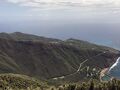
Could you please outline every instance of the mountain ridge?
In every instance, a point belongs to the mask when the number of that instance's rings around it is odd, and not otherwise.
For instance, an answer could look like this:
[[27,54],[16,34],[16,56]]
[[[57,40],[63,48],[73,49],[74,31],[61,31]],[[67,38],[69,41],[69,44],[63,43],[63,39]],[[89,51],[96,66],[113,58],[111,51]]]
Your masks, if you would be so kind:
[[[100,57],[90,59],[84,66],[89,66],[92,68],[97,68],[97,66],[102,67],[100,68],[105,68],[106,66],[110,66],[116,59],[119,55],[119,51],[114,49],[102,46],[97,45],[83,41],[70,40],[62,41],[50,41],[50,42],[42,40],[38,41],[34,40],[16,40],[7,38],[0,38],[0,73],[14,73],[23,74],[34,77],[38,78],[47,79],[65,75],[73,73],[78,69],[80,63],[81,63],[86,59],[94,56],[105,51],[107,51],[108,52],[103,55],[99,56]],[[25,39],[28,37],[26,35]]]
[[24,33],[20,32],[7,33],[3,32],[1,33],[0,34],[0,38],[9,39],[15,40],[18,41],[42,41],[46,42],[55,41],[60,41],[62,40],[50,38],[46,38],[42,36],[40,36],[29,34]]

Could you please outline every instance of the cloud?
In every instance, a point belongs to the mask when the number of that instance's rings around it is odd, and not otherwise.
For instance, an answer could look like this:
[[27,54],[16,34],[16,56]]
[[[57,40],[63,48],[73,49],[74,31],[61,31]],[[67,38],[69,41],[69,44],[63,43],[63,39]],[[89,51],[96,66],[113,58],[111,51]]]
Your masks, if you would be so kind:
[[74,7],[72,6],[77,7],[75,6],[80,7],[115,7],[119,8],[120,6],[120,0],[6,0],[10,3],[12,3],[17,4],[21,6],[36,7],[34,8],[39,7],[49,7],[53,6],[51,7],[56,6],[54,7],[58,6],[56,7],[63,6],[70,6]]
[[31,1],[29,0],[7,0],[8,2],[15,3],[25,3]]

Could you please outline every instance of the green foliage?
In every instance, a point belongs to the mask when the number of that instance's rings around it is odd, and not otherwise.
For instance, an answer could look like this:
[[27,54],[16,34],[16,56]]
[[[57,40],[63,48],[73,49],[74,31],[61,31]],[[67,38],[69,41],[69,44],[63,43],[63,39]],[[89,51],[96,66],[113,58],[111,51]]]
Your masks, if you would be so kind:
[[115,79],[111,81],[105,82],[101,82],[97,80],[94,80],[94,79],[87,82],[71,83],[58,86],[57,87],[53,86],[46,86],[40,83],[41,82],[23,75],[19,76],[21,75],[7,74],[2,74],[4,75],[0,75],[0,90],[120,90],[120,80],[117,80]]
[[119,80],[115,80],[114,78],[114,80],[106,82],[100,82],[95,80],[89,81],[91,82],[86,82],[78,84],[73,84],[75,85],[71,84],[73,85],[69,85],[65,88],[62,90],[120,90],[120,81]]
[[45,87],[47,87],[47,85],[42,83],[39,83],[41,82],[35,79],[24,75],[14,74],[0,74],[0,90],[40,90]]

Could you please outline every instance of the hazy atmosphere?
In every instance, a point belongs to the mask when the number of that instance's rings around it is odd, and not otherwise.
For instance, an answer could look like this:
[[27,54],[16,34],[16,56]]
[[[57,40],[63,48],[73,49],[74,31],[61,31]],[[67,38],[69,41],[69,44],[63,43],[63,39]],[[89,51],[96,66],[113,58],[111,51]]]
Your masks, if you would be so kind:
[[0,0],[0,90],[120,90],[120,0]]
[[119,41],[120,35],[119,36],[120,30],[119,31],[120,26],[120,17],[119,19],[120,13],[120,1],[118,0],[1,0],[0,3],[0,32],[21,32],[34,34],[42,36],[55,38],[62,39],[75,38],[89,41],[94,42],[100,44],[111,46],[120,49],[120,39]]

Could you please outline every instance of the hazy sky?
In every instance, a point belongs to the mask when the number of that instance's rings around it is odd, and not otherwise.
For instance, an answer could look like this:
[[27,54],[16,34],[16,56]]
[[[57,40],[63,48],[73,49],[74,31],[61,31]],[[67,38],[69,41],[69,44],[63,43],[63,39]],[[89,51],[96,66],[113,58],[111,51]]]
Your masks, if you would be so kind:
[[31,33],[43,36],[58,38],[64,39],[69,38],[77,38],[95,42],[102,44],[114,45],[113,42],[118,43],[120,42],[118,38],[120,38],[119,32],[120,33],[119,27],[120,29],[120,0],[0,0],[0,32],[13,32],[18,31],[22,32]]

